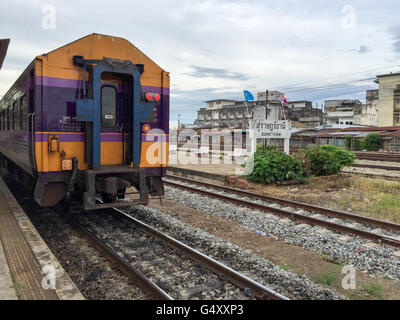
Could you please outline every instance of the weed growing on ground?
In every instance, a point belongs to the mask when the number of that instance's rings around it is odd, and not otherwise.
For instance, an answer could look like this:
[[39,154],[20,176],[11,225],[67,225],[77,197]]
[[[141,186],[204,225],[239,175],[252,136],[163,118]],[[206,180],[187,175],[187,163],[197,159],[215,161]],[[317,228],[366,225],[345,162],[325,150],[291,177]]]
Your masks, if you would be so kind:
[[384,299],[383,295],[383,291],[382,286],[381,286],[377,284],[371,283],[368,285],[362,285],[364,291],[368,294],[372,296],[376,297],[380,299]]

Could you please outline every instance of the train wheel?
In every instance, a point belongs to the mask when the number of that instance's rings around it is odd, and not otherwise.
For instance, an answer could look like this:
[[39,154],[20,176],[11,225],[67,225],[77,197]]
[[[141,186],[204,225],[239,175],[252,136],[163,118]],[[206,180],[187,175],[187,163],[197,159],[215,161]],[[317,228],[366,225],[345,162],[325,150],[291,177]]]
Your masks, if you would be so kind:
[[118,192],[117,197],[118,195],[118,199],[124,199],[125,197],[126,188],[122,188],[124,189],[119,189]]

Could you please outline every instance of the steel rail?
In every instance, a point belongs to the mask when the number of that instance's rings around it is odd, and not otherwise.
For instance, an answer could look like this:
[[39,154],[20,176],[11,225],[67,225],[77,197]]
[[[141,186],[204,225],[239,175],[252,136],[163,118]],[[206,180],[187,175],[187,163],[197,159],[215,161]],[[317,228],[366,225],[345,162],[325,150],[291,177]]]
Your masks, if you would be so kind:
[[357,159],[368,160],[378,160],[383,161],[400,162],[400,154],[387,154],[367,153],[363,153],[355,152]]
[[223,191],[228,192],[255,199],[272,202],[295,208],[299,208],[314,212],[320,213],[329,216],[333,216],[338,218],[345,219],[384,228],[393,231],[400,231],[400,224],[393,223],[385,221],[341,211],[299,202],[291,200],[250,192],[243,190],[228,187],[185,178],[176,176],[167,175],[167,178],[178,180],[189,183],[200,185],[205,187],[217,189]]
[[385,170],[396,171],[400,171],[400,167],[392,166],[377,165],[369,164],[353,164],[351,165],[352,167],[365,168],[380,169]]
[[[366,231],[347,226],[342,225],[332,222],[327,221],[293,212],[282,209],[275,208],[249,201],[240,199],[230,196],[219,194],[212,191],[209,191],[181,184],[168,181],[164,181],[165,184],[192,192],[203,194],[209,197],[216,198],[243,206],[274,214],[291,219],[296,222],[300,222],[323,227],[333,230],[362,237],[376,242],[388,244],[396,247],[400,247],[400,241],[392,238]],[[244,195],[236,189],[229,188],[224,191],[230,190],[234,193]],[[350,215],[360,219],[359,221],[364,220],[365,217],[353,215],[346,213],[346,215]],[[305,204],[301,204],[303,209],[310,208],[310,205]],[[320,208],[320,213],[327,212],[324,210],[331,210],[324,208]],[[336,216],[340,217],[341,212],[337,211]],[[219,189],[223,190],[224,187],[220,186],[215,189]],[[387,224],[394,225],[382,221],[383,224]],[[191,180],[189,179],[178,177],[180,179]],[[369,220],[376,220],[369,218],[365,218]],[[211,184],[207,184],[212,189]],[[330,211],[329,215],[334,215]],[[342,215],[341,219],[345,219]],[[197,183],[197,181],[191,183]],[[205,184],[202,181],[201,184]],[[279,199],[284,201],[287,200]],[[285,202],[280,203],[285,204]]]
[[171,296],[166,293],[143,274],[124,259],[91,232],[85,227],[71,217],[67,217],[68,221],[79,230],[92,245],[97,249],[114,265],[124,274],[129,278],[133,280],[135,284],[145,292],[150,294],[154,299],[159,300],[173,300]]
[[215,260],[181,242],[150,226],[122,211],[116,208],[113,208],[115,212],[127,220],[136,224],[142,229],[156,238],[164,241],[170,247],[184,252],[191,259],[202,264],[211,271],[228,281],[243,289],[248,293],[249,289],[256,299],[281,300],[289,300],[288,298],[264,286]]

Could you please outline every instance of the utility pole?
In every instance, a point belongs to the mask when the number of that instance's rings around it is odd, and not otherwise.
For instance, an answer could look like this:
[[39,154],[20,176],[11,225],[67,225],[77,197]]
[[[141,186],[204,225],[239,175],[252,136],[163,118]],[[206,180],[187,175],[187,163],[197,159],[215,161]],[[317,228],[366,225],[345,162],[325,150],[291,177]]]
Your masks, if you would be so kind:
[[181,114],[178,114],[178,131],[180,129],[181,125]]

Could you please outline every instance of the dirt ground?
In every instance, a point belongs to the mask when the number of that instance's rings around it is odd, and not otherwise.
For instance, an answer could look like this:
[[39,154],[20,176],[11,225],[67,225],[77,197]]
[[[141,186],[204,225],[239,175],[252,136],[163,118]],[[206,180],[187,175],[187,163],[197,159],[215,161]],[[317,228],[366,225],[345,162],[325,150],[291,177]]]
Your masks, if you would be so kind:
[[250,183],[250,189],[258,193],[294,200],[320,206],[347,211],[397,223],[400,223],[400,181],[392,181],[374,178],[367,178],[355,175],[351,176],[345,175],[336,175],[338,176],[320,177],[312,181],[308,184],[287,186],[265,185]]
[[[216,217],[206,212],[199,211],[189,207],[183,206],[175,202],[164,200],[161,207],[159,201],[153,200],[150,205],[186,223],[204,230],[213,235],[220,238],[231,242],[245,249],[251,250],[259,256],[270,260],[285,270],[289,270],[301,274],[305,274],[311,279],[352,299],[400,299],[400,282],[378,277],[371,277],[360,272],[357,272],[357,290],[344,290],[341,285],[342,278],[341,273],[342,266],[330,261],[322,254],[308,251],[302,248],[279,241],[269,237],[261,236],[248,230],[243,229],[238,223],[224,218]],[[317,189],[312,192],[318,193]],[[293,187],[283,187],[288,189]]]

